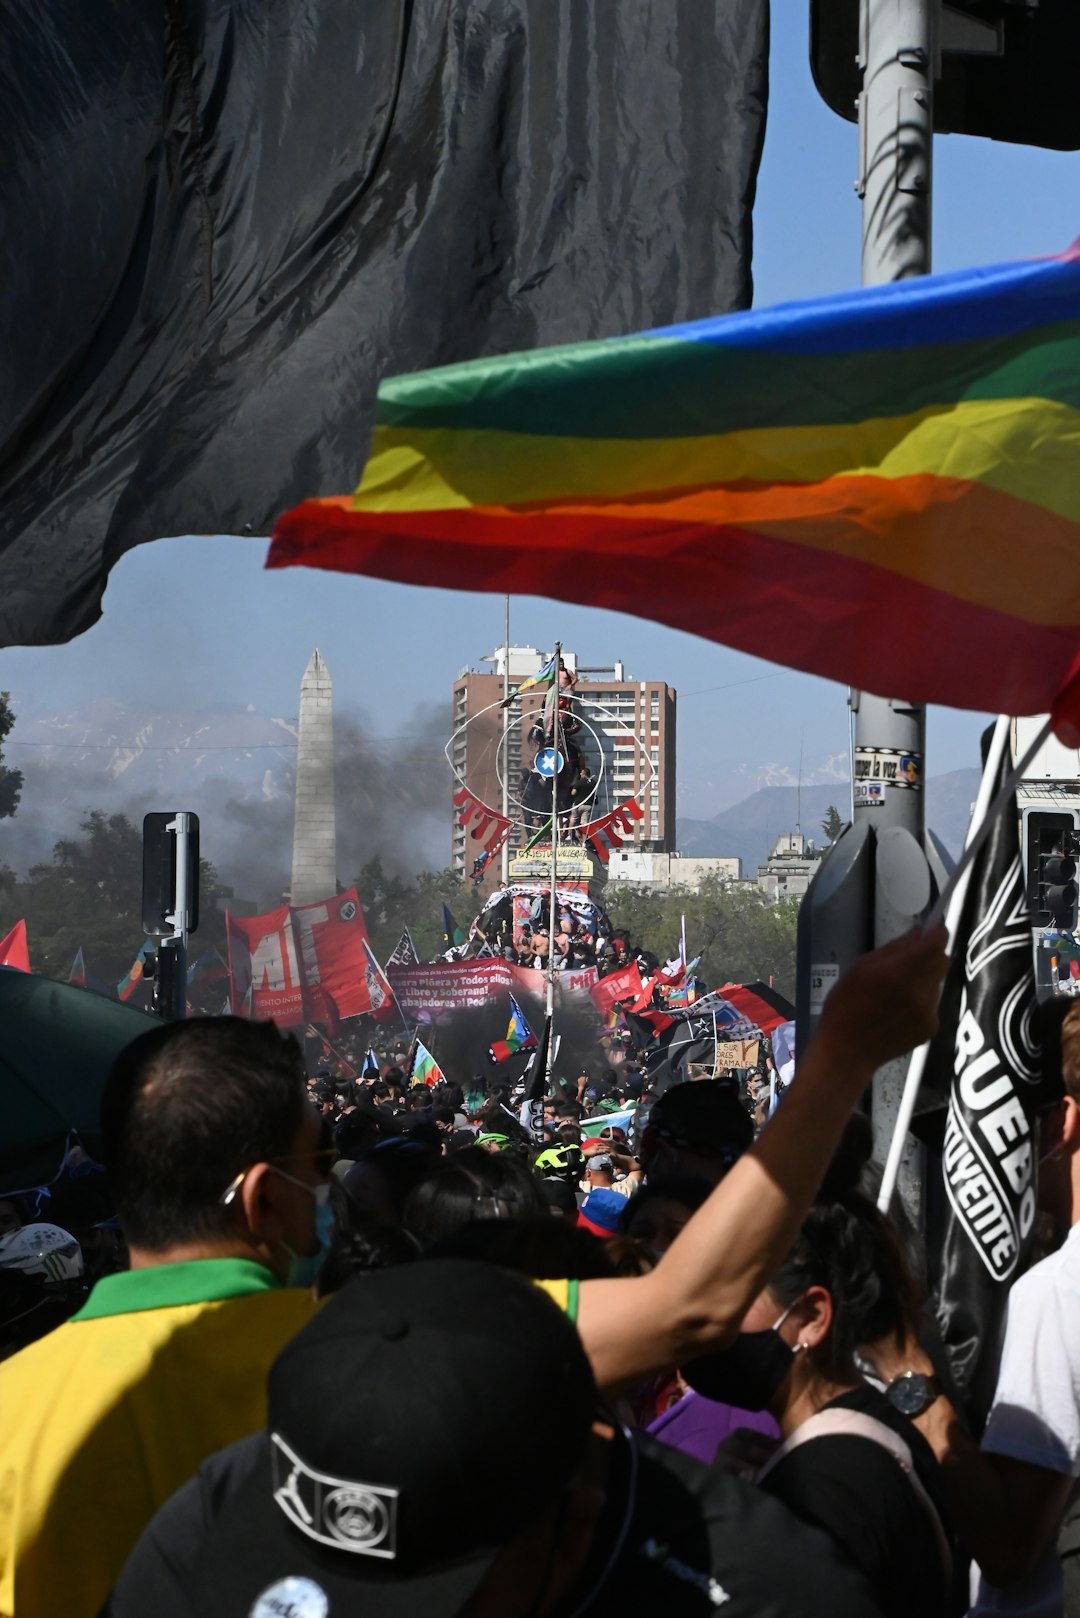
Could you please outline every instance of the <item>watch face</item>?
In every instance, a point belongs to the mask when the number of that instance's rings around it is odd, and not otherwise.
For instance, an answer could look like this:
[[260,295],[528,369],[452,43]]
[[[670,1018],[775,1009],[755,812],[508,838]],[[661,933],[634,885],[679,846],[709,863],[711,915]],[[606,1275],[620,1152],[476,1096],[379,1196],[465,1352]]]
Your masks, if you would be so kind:
[[914,1416],[920,1414],[933,1400],[935,1396],[931,1378],[921,1373],[906,1373],[892,1382],[886,1390],[887,1397],[896,1409],[906,1416]]

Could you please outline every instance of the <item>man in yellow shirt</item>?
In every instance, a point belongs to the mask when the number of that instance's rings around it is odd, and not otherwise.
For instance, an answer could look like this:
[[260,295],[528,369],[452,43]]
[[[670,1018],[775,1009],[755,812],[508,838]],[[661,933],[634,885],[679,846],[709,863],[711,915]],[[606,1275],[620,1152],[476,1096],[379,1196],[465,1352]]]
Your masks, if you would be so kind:
[[104,1157],[130,1252],[131,1270],[100,1280],[79,1315],[0,1365],[0,1614],[7,1618],[91,1618],[97,1613],[139,1533],[157,1509],[211,1452],[264,1424],[266,1369],[314,1311],[310,1287],[330,1238],[329,1170],[332,1159],[306,1096],[302,1056],[295,1042],[272,1027],[235,1019],[207,1019],[169,1025],[143,1036],[121,1055],[105,1093],[102,1118]]

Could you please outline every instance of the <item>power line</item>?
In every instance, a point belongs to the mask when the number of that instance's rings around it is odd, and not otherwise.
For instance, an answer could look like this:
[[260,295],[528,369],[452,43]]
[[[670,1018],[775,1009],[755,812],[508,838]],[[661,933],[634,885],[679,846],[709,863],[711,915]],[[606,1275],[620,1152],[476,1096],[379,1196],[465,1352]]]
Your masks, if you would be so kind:
[[702,694],[707,694],[776,678],[784,671],[775,671],[771,673],[707,688],[680,694],[680,701]]
[[208,744],[195,746],[191,744],[143,744],[136,742],[121,741],[106,743],[16,740],[9,738],[4,744],[5,751],[8,747],[63,748],[79,750],[97,750],[162,751],[199,753],[212,750],[240,751],[271,750],[297,747],[297,742],[267,743],[257,744],[240,742],[233,744]]
[[[17,740],[10,738],[4,742],[3,747],[62,748],[85,751],[93,750],[145,752],[150,751],[182,752],[196,755],[213,750],[250,752],[260,750],[296,750],[298,742],[252,743],[240,742],[224,744],[145,744],[129,741],[103,743]],[[362,743],[385,743],[406,740],[430,740],[425,733],[407,733],[397,736],[372,736],[361,738]]]

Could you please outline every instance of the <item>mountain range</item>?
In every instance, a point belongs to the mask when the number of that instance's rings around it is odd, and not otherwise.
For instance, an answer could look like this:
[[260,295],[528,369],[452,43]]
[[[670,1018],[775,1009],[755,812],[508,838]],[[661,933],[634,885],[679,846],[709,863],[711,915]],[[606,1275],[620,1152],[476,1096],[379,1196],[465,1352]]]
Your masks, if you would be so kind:
[[[24,770],[25,783],[18,815],[0,825],[0,862],[23,874],[34,863],[47,860],[57,839],[73,836],[87,810],[123,812],[137,824],[150,809],[187,808],[200,814],[202,851],[240,896],[272,904],[280,902],[291,859],[296,719],[228,703],[195,712],[155,710],[136,701],[91,701],[62,712],[35,710],[32,699],[16,701],[17,722],[5,746],[5,762]],[[445,866],[449,855],[449,774],[443,754],[447,726],[444,708],[433,703],[391,738],[374,735],[366,718],[346,709],[335,712],[338,795],[339,875],[350,882],[361,864],[378,854],[389,874]],[[847,819],[849,791],[839,760],[829,759],[816,773],[825,785],[765,784],[708,819],[679,818],[676,844],[683,855],[737,855],[748,875],[766,858],[776,837],[797,827],[822,844],[821,822],[831,804]],[[961,845],[979,776],[972,768],[930,778],[926,786],[929,823],[954,855]]]
[[[23,770],[25,782],[17,816],[0,824],[0,862],[20,873],[49,857],[56,840],[76,835],[80,820],[92,808],[125,815],[138,825],[148,810],[189,809],[199,814],[201,850],[240,897],[279,904],[291,863],[297,721],[229,703],[195,713],[153,711],[134,702],[97,701],[62,712],[35,712],[31,703],[16,703],[17,722],[4,748],[5,763]],[[362,863],[378,854],[389,873],[445,866],[449,851],[449,773],[442,751],[446,728],[445,713],[434,708],[415,717],[405,736],[373,737],[366,721],[353,712],[337,711],[334,721],[338,807],[339,876],[349,883]]]
[[[822,847],[828,840],[820,827],[830,806],[836,806],[844,820],[850,818],[850,791],[845,781],[799,788],[775,785],[762,787],[709,819],[678,819],[676,831],[677,848],[683,856],[737,856],[742,860],[743,874],[751,877],[767,857],[778,835],[796,830],[799,821],[802,832]],[[928,778],[926,785],[927,823],[955,858],[961,848],[979,781],[978,769],[963,769]]]

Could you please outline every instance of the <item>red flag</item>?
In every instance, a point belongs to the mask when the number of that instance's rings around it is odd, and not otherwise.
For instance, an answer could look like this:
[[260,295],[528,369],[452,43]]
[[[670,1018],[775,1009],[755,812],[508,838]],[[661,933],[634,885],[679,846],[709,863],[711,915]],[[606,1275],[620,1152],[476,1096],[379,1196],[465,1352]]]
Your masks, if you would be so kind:
[[758,982],[750,985],[725,984],[718,991],[739,1013],[757,1026],[764,1035],[794,1018],[794,1007],[780,995],[762,983]]
[[644,990],[637,962],[632,963],[606,975],[588,991],[601,1014],[610,1010],[619,1002],[630,1000],[638,1001]]
[[299,1026],[314,1018],[333,1023],[372,1009],[366,974],[366,928],[357,892],[355,887],[324,901],[298,907],[285,907],[256,917],[227,916],[231,996],[234,1013],[241,1015],[250,986],[250,1016],[272,1019],[284,1026]]
[[0,965],[11,967],[26,973],[30,973],[30,965],[25,920],[20,920],[0,942]]
[[654,1036],[658,1035],[668,1028],[674,1025],[677,1020],[661,1010],[651,1010],[635,1013],[638,1019],[649,1024],[653,1031]]

